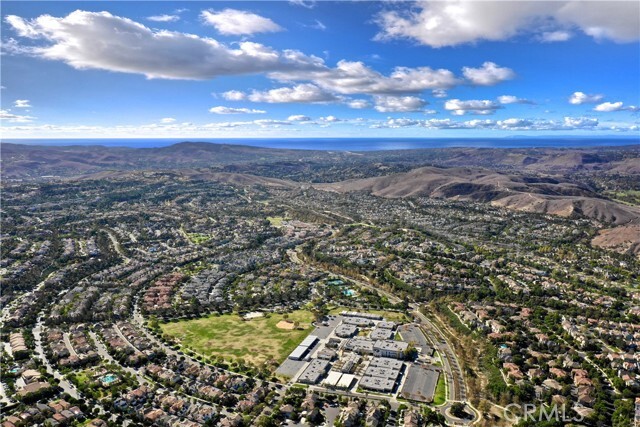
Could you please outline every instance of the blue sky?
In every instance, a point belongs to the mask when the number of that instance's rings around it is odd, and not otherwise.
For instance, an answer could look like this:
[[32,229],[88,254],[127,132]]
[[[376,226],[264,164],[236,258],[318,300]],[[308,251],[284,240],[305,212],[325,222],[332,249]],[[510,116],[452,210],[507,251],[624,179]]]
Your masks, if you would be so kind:
[[259,2],[2,2],[2,125],[4,138],[139,137],[369,137],[470,137],[526,135],[638,135],[640,95],[640,3],[633,1],[480,2],[476,1],[384,2],[263,1]]

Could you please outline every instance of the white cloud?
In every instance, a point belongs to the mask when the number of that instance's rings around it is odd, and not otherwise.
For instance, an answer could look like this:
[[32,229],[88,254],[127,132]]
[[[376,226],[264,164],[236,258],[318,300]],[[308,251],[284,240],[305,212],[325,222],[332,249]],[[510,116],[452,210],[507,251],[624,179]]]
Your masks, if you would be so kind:
[[444,98],[448,96],[448,94],[446,90],[442,89],[434,89],[432,92],[432,96],[436,98]]
[[262,119],[258,120],[254,120],[252,123],[263,127],[268,126],[274,126],[291,125],[291,122],[287,121],[268,119]]
[[311,9],[315,7],[316,3],[316,1],[314,0],[310,0],[306,1],[302,0],[289,0],[289,4],[290,4],[307,8],[307,9]]
[[548,41],[558,41],[567,35],[561,33],[575,28],[597,39],[609,39],[619,42],[627,42],[639,39],[640,17],[640,7],[638,2],[632,1],[613,2],[605,1],[577,1],[573,0],[559,1],[492,1],[453,0],[445,1],[415,2],[410,8],[387,10],[378,15],[377,22],[381,30],[375,38],[379,40],[394,39],[409,39],[433,47],[451,46],[485,40],[505,40],[521,34],[537,34],[542,28],[547,35]]
[[503,81],[509,80],[515,78],[515,73],[510,68],[500,67],[496,64],[492,62],[484,62],[481,68],[463,67],[463,74],[465,78],[473,84],[483,86],[490,86],[495,85]]
[[384,124],[384,127],[395,128],[411,127],[416,126],[422,125],[425,121],[416,119],[402,118],[393,119],[389,118]]
[[[24,19],[17,16],[8,16],[5,21],[22,37],[40,40],[33,46],[14,45],[11,49],[12,53],[28,54],[46,59],[62,61],[77,69],[96,69],[139,74],[154,78],[203,80],[228,75],[261,74],[281,82],[311,84],[327,92],[326,99],[340,95],[416,95],[428,90],[439,94],[464,82],[451,71],[444,69],[396,67],[386,76],[358,61],[340,60],[335,67],[328,67],[322,59],[296,50],[277,50],[258,43],[243,41],[232,48],[213,39],[174,31],[154,30],[130,19],[116,16],[106,12],[75,11],[62,18],[43,15],[33,19]],[[494,84],[511,75],[511,70],[487,63],[480,69],[469,68],[467,72],[477,84]],[[227,100],[239,100],[246,95],[239,91],[230,91],[223,95]]]
[[179,20],[181,18],[177,15],[162,14],[164,15],[160,15],[150,16],[146,18],[147,20],[155,22],[175,22]]
[[29,21],[17,16],[7,16],[6,21],[21,37],[36,38],[46,41],[45,45],[19,47],[21,52],[46,59],[62,61],[77,69],[96,69],[141,74],[151,78],[184,79],[210,79],[218,76],[262,73],[280,71],[318,70],[325,68],[322,59],[293,50],[278,51],[263,45],[251,42],[241,42],[234,50],[215,40],[178,32],[151,29],[130,19],[115,16],[107,12],[87,12],[78,10],[62,18],[43,15]]
[[610,112],[617,111],[621,110],[623,106],[623,102],[613,102],[615,103],[608,102],[604,102],[594,107],[594,111],[605,112]]
[[594,107],[593,111],[604,112],[629,111],[639,111],[640,108],[636,106],[629,106],[625,107],[623,102],[604,102]]
[[421,111],[427,103],[426,101],[415,96],[374,96],[375,108],[378,112],[410,112]]
[[221,95],[226,99],[232,101],[240,101],[246,99],[246,94],[240,91],[234,90],[229,91],[225,92]]
[[463,115],[466,113],[482,115],[486,115],[493,114],[498,109],[504,108],[490,100],[474,100],[462,101],[458,99],[452,99],[445,102],[444,108],[455,115]]
[[293,122],[307,122],[311,121],[311,118],[307,116],[303,115],[292,115],[288,117],[287,120]]
[[10,112],[10,110],[0,110],[0,121],[6,121],[10,123],[28,123],[34,120],[35,117],[24,115],[17,115]]
[[15,99],[13,106],[17,108],[31,108],[30,101],[25,99],[17,99],[16,101]]
[[[554,120],[523,118],[510,118],[503,120],[476,119],[464,121],[457,121],[450,118],[444,119],[390,118],[384,120],[358,119],[342,120],[329,116],[322,120],[314,121],[279,120],[269,119],[245,121],[230,121],[201,124],[175,122],[167,124],[155,123],[136,125],[98,126],[53,125],[49,124],[38,125],[30,124],[24,120],[14,121],[12,125],[3,123],[3,134],[6,138],[35,137],[104,137],[156,137],[209,137],[212,130],[219,131],[221,135],[254,137],[262,134],[271,136],[294,135],[283,129],[289,128],[291,132],[296,132],[300,127],[295,124],[304,124],[309,127],[308,132],[313,132],[338,122],[374,128],[420,128],[438,130],[445,129],[511,131],[581,131],[585,132],[638,131],[638,123],[620,122],[599,124],[597,119],[582,117],[566,117],[560,120]],[[8,121],[12,113],[0,110],[0,118]]]
[[159,121],[163,124],[168,124],[175,123],[177,119],[168,117],[167,118],[163,118]]
[[346,104],[351,108],[356,109],[363,109],[368,108],[372,105],[367,100],[359,99],[355,99],[350,101]]
[[327,103],[337,101],[339,98],[328,92],[312,84],[300,84],[293,87],[284,87],[261,92],[255,91],[248,95],[248,100],[255,102],[278,103]]
[[[477,129],[500,130],[523,131],[557,131],[580,130],[594,130],[598,129],[598,119],[580,117],[576,118],[572,117],[565,117],[562,121],[546,120],[537,120],[521,118],[511,118],[497,121],[488,119],[477,119],[465,121],[457,121],[450,119],[428,119],[424,120],[403,118],[395,119],[389,119],[385,121],[373,123],[370,127],[377,128],[391,128],[414,127],[421,127],[429,129]],[[623,125],[619,129],[626,130],[632,129],[627,125]]]
[[249,12],[233,9],[225,9],[220,11],[206,10],[200,14],[205,23],[211,25],[220,33],[224,35],[250,35],[258,33],[276,32],[284,30],[270,19]]
[[234,108],[223,106],[217,106],[209,109],[210,113],[226,115],[227,114],[265,114],[267,111],[262,110],[243,108]]
[[[13,15],[7,15],[5,21],[22,37],[32,38],[34,39],[42,37],[41,31],[35,28],[34,21],[29,22],[20,17]],[[48,16],[44,15],[40,18],[46,17]]]
[[539,40],[543,42],[561,42],[569,40],[572,36],[571,32],[560,30],[555,31],[544,32],[539,36]]
[[327,28],[325,24],[320,21],[316,19],[314,23],[308,26],[310,28],[322,31],[325,31]]
[[597,94],[588,94],[581,92],[574,92],[569,98],[569,103],[571,104],[578,105],[588,103],[595,103],[599,101],[603,98],[603,95]]
[[310,81],[323,88],[342,94],[376,94],[383,95],[417,93],[427,90],[438,89],[447,89],[461,83],[450,70],[442,69],[434,69],[427,67],[410,68],[406,67],[396,67],[387,77],[366,66],[363,62],[340,60],[335,68],[325,68],[321,70],[275,72],[268,74],[272,78],[283,81],[305,80]]
[[524,129],[529,128],[535,124],[532,120],[517,118],[510,118],[496,122],[497,126],[503,129]]
[[563,123],[565,127],[576,129],[592,128],[598,126],[598,119],[594,118],[578,117],[563,117]]
[[517,96],[509,95],[502,95],[504,96],[499,96],[497,99],[500,104],[534,104],[534,102],[526,99],[515,97]]
[[556,14],[557,20],[563,24],[577,27],[586,34],[598,40],[605,39],[620,43],[636,41],[640,38],[640,2],[633,1],[564,1],[562,6]]

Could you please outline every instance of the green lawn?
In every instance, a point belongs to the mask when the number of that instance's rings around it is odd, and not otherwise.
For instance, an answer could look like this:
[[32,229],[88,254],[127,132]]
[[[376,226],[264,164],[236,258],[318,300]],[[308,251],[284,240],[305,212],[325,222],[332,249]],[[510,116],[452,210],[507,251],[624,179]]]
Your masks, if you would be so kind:
[[445,379],[443,373],[440,373],[436,387],[433,401],[434,405],[442,405],[446,400],[446,386]]
[[619,191],[605,191],[604,194],[609,197],[617,201],[630,205],[640,205],[640,191],[636,190],[621,190]]
[[271,224],[272,226],[277,227],[281,227],[284,219],[285,218],[278,216],[274,217],[267,217],[267,219]]
[[89,372],[85,370],[75,372],[72,374],[75,378],[75,382],[78,384],[83,385],[93,381],[89,376]]
[[288,313],[288,320],[293,322],[298,321],[300,325],[298,330],[291,330],[281,329],[276,326],[284,317],[280,314],[271,314],[267,317],[263,317],[245,320],[236,314],[229,314],[218,316],[212,315],[205,318],[160,324],[163,332],[175,338],[184,346],[206,356],[221,356],[228,361],[243,359],[248,363],[259,365],[267,361],[274,360],[279,363],[283,361],[298,344],[313,330],[311,323],[314,315],[304,309]]
[[201,244],[206,242],[211,239],[211,236],[206,234],[198,233],[187,233],[187,235],[190,241],[195,244]]

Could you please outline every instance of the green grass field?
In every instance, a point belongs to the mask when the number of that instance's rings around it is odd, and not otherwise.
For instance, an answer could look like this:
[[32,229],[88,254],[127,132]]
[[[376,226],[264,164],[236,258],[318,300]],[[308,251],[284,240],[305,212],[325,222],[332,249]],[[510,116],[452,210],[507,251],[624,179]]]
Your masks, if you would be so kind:
[[285,218],[278,216],[274,217],[267,217],[267,219],[271,224],[272,226],[277,227],[281,227],[284,219]]
[[211,236],[206,234],[198,233],[187,233],[187,235],[190,241],[195,244],[201,244],[206,242],[211,239]]
[[290,353],[313,329],[312,325],[313,315],[304,309],[288,313],[288,320],[292,322],[299,322],[299,329],[295,330],[280,329],[276,326],[284,317],[280,314],[271,314],[267,317],[256,318],[249,320],[244,320],[236,314],[230,314],[218,316],[212,315],[205,318],[160,324],[163,332],[175,338],[185,347],[205,356],[220,356],[229,361],[243,359],[248,363],[259,365],[266,361],[275,360],[280,364]]
[[636,190],[622,190],[620,191],[605,191],[604,194],[609,197],[617,201],[630,205],[640,205],[640,191]]
[[445,403],[446,397],[446,385],[444,375],[441,373],[439,376],[434,395],[433,404],[436,405],[441,405]]

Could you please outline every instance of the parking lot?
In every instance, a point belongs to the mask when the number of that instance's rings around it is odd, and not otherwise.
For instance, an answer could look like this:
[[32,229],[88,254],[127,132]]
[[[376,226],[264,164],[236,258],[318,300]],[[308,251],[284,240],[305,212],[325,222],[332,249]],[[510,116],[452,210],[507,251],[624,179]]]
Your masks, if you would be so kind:
[[316,336],[320,339],[326,339],[334,330],[337,325],[341,323],[342,317],[340,316],[335,316],[331,315],[333,316],[328,316],[325,322],[326,326],[323,324],[318,324],[316,328],[311,334]]
[[440,368],[412,364],[407,374],[406,379],[400,392],[400,396],[409,400],[424,402],[432,402],[439,375],[441,374]]
[[283,361],[283,363],[277,368],[276,373],[277,375],[281,375],[289,378],[293,378],[301,369],[306,363],[304,360],[293,360],[288,358]]
[[430,356],[433,352],[432,348],[429,344],[425,336],[417,325],[413,324],[407,324],[399,327],[398,330],[404,341],[409,342],[415,343],[415,346],[421,349],[423,354]]

